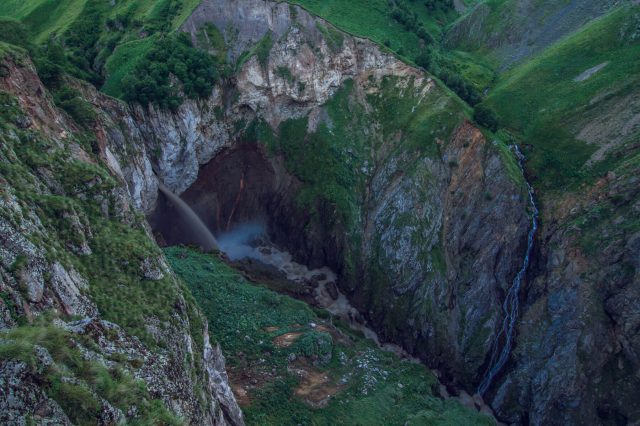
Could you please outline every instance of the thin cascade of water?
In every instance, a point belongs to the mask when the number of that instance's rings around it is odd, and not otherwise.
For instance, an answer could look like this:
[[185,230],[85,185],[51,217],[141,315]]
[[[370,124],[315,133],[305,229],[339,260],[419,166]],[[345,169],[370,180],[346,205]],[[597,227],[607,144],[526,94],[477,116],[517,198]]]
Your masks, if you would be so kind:
[[195,235],[199,240],[200,245],[203,249],[208,250],[214,249],[219,250],[219,245],[215,237],[196,213],[178,196],[172,192],[165,186],[161,183],[159,183],[159,189],[177,208],[184,220],[193,231]]
[[[525,181],[527,186],[530,205],[533,210],[531,220],[532,225],[528,234],[527,247],[522,266],[515,277],[511,286],[508,291],[502,306],[504,315],[501,327],[496,335],[492,344],[492,354],[485,375],[478,388],[477,393],[483,395],[490,386],[493,380],[507,361],[512,348],[516,323],[519,315],[519,296],[521,285],[529,265],[530,261],[530,257],[534,242],[534,237],[538,227],[538,216],[539,212],[535,203],[534,195],[534,191],[531,185]],[[518,160],[519,166],[524,175],[523,161],[524,156],[517,145],[512,145],[511,148],[514,152]],[[504,342],[500,351],[500,341]]]

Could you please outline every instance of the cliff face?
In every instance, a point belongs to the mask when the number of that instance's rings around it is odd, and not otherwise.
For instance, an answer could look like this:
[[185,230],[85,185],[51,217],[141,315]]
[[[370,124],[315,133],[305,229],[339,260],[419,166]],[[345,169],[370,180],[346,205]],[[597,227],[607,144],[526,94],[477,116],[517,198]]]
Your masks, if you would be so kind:
[[640,391],[638,327],[640,323],[637,307],[639,283],[640,194],[638,185],[640,174],[636,142],[628,147],[626,160],[613,171],[609,172],[581,194],[549,194],[544,198],[545,206],[537,256],[538,262],[533,267],[519,331],[518,342],[510,369],[488,399],[500,417],[513,422],[523,422],[525,412],[533,424],[592,424],[596,422],[623,424],[638,421],[640,410],[636,397]]
[[[465,119],[461,109],[438,85],[365,40],[345,35],[299,8],[277,3],[242,1],[230,6],[223,0],[205,1],[183,25],[196,39],[209,22],[224,35],[228,58],[238,64],[238,73],[215,91],[205,106],[187,102],[176,116],[152,111],[149,120],[138,110],[133,127],[147,132],[146,140],[162,140],[155,135],[167,135],[187,143],[153,144],[147,151],[160,150],[159,160],[149,160],[170,183],[176,170],[191,177],[173,188],[180,191],[194,181],[199,166],[243,142],[257,142],[274,179],[271,193],[278,194],[268,209],[275,237],[302,260],[313,265],[329,264],[341,273],[341,288],[385,340],[396,342],[443,372],[452,386],[474,389],[485,370],[489,351],[503,314],[501,305],[525,254],[530,214],[525,186],[514,159],[499,142],[489,141]],[[523,314],[512,359],[487,395],[500,418],[518,423],[590,422],[596,417],[610,422],[637,418],[637,409],[628,396],[637,394],[633,296],[637,281],[636,168],[628,166],[602,180],[587,196],[544,197],[542,224],[521,307]],[[579,26],[585,16],[597,16],[613,5],[572,5],[581,11],[552,34],[514,56],[505,48],[510,61],[527,55]],[[316,199],[318,182],[325,182],[322,193],[346,190],[350,196]],[[337,177],[324,160],[349,165]],[[250,55],[255,44],[267,46],[268,54]],[[207,192],[205,175],[197,180],[199,195]],[[219,193],[230,185],[217,186],[212,178],[210,185]],[[153,206],[154,191],[149,191],[147,206]],[[248,206],[240,217],[250,218]],[[305,156],[315,156],[315,161],[305,162]],[[292,132],[297,122],[303,130]],[[302,147],[302,155],[290,147]]]
[[131,421],[176,423],[179,419],[191,424],[242,424],[242,415],[228,386],[221,350],[212,346],[206,324],[193,301],[168,266],[134,204],[135,194],[129,194],[122,171],[135,166],[116,160],[111,152],[119,148],[103,136],[106,130],[98,123],[91,129],[82,129],[52,103],[52,98],[40,82],[28,58],[20,50],[3,51],[0,87],[2,110],[0,133],[0,213],[0,329],[6,332],[0,359],[0,421],[15,425],[30,417],[33,421],[66,424],[82,422],[106,424]]

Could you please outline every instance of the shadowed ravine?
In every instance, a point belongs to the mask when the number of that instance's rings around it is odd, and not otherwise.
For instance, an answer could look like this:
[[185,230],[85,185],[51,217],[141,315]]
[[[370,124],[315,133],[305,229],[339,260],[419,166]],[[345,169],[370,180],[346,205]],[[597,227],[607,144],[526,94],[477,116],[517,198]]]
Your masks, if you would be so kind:
[[[511,286],[508,291],[502,306],[504,316],[500,330],[496,335],[492,344],[492,353],[488,367],[483,379],[478,388],[477,393],[483,395],[491,385],[493,380],[500,371],[508,359],[513,345],[514,335],[519,313],[519,297],[521,286],[530,262],[530,258],[534,242],[534,238],[538,227],[538,216],[539,212],[535,203],[533,187],[526,181],[530,205],[532,209],[531,222],[531,227],[528,234],[527,244],[527,248],[523,259],[522,266],[516,275]],[[512,149],[517,157],[519,166],[524,175],[524,171],[523,166],[524,156],[517,145],[512,145]],[[500,349],[501,342],[503,347]]]

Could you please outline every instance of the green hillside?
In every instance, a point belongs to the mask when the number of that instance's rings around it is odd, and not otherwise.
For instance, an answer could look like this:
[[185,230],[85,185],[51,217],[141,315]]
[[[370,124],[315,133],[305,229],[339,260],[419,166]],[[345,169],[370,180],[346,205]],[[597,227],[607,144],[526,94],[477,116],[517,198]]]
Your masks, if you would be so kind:
[[356,334],[339,321],[331,320],[325,311],[314,311],[306,304],[249,282],[217,257],[186,248],[172,247],[164,250],[172,267],[184,281],[208,318],[211,331],[216,329],[216,337],[225,352],[232,386],[240,398],[248,425],[278,425],[293,424],[316,425],[356,424],[367,425],[431,425],[438,426],[468,424],[491,425],[493,420],[461,406],[457,401],[440,399],[435,392],[436,379],[423,365],[406,360],[379,349],[371,342]]
[[14,0],[7,0],[0,3],[0,16],[5,16],[19,20],[26,24],[30,29],[36,42],[42,42],[55,33],[62,33],[75,21],[80,14],[85,6],[86,0]]
[[[135,65],[153,45],[153,40],[148,36],[172,32],[180,26],[198,4],[200,0],[121,0],[112,5],[110,0],[97,0],[89,2],[85,0],[29,0],[23,1],[9,0],[0,4],[0,18],[10,18],[20,21],[30,33],[31,42],[41,47],[42,55],[50,58],[57,46],[64,46],[62,54],[54,61],[65,71],[75,76],[89,81],[99,87],[109,80],[105,90],[112,95],[121,96],[122,92],[119,86],[121,78],[131,71]],[[40,57],[40,52],[32,52],[32,56]],[[115,58],[110,58],[116,51]]]
[[[590,24],[577,33],[558,43],[530,61],[501,76],[500,81],[488,97],[487,101],[498,113],[502,123],[513,131],[519,140],[532,146],[529,165],[537,184],[547,189],[558,189],[590,181],[605,169],[610,168],[623,157],[608,156],[603,163],[590,166],[584,165],[599,146],[578,140],[577,135],[590,118],[608,114],[612,105],[640,92],[640,6],[625,6]],[[621,143],[627,143],[639,137],[632,135]],[[593,75],[583,73],[593,68]]]
[[[413,60],[421,53],[425,46],[432,43],[428,37],[439,40],[444,26],[452,21],[458,16],[452,7],[448,6],[446,1],[439,1],[423,2],[415,0],[354,0],[347,2],[340,0],[289,0],[290,3],[299,5],[330,22],[339,28],[352,34],[368,38],[380,44],[385,45],[399,54]],[[420,31],[421,27],[430,35],[426,36]],[[435,4],[432,8],[427,7],[426,3]]]

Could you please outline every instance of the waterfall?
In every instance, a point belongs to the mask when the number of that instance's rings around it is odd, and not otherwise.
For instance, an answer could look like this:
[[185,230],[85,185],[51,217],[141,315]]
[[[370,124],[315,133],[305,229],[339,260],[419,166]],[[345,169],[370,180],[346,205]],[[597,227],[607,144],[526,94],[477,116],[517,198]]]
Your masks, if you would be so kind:
[[[533,211],[531,218],[531,227],[528,234],[527,247],[521,267],[514,279],[511,286],[508,291],[502,306],[504,315],[502,324],[492,343],[492,355],[483,379],[478,388],[477,393],[483,395],[490,386],[493,380],[507,361],[512,348],[516,323],[519,315],[519,296],[521,285],[529,265],[534,241],[534,237],[538,226],[538,216],[539,212],[536,206],[534,198],[534,191],[531,185],[525,180],[528,190],[529,202]],[[524,176],[524,169],[523,164],[524,156],[517,145],[512,145],[511,148],[517,157],[519,166]],[[500,351],[500,342],[504,340],[502,348]]]
[[194,235],[198,238],[201,247],[206,250],[210,250],[214,249],[219,250],[219,245],[216,239],[204,223],[192,209],[178,196],[172,192],[165,186],[161,183],[159,183],[159,189],[176,207],[187,225],[194,231]]

